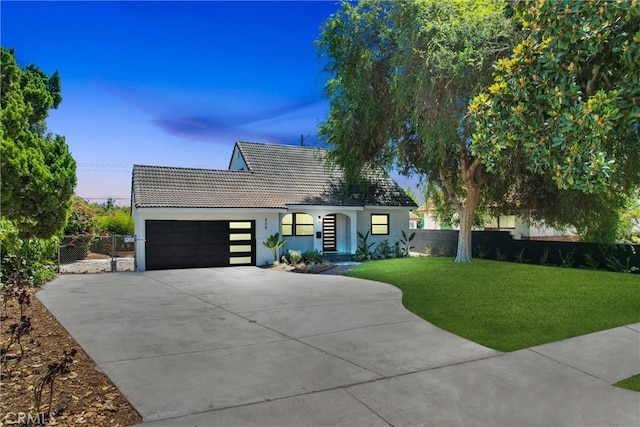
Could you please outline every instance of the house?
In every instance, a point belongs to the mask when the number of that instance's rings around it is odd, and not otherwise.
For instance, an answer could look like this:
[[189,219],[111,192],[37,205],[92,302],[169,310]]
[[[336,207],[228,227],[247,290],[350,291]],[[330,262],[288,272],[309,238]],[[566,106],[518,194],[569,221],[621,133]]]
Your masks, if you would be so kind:
[[565,229],[558,229],[547,225],[543,222],[537,222],[532,220],[524,213],[520,215],[502,215],[492,218],[485,223],[484,231],[509,231],[515,240],[532,240],[555,241],[579,241],[580,239],[573,227]]
[[412,229],[416,229],[420,228],[419,226],[422,219],[423,218],[412,211],[409,214],[409,228]]
[[[501,215],[487,219],[483,227],[477,229],[479,230],[490,231],[508,231],[516,240],[542,240],[565,241],[578,241],[580,236],[577,236],[574,229],[562,230],[550,227],[541,222],[535,222],[528,216],[528,212],[520,215]],[[436,217],[434,208],[424,204],[417,211],[424,219],[424,224],[423,229],[440,230],[448,230],[452,228],[441,223]]]
[[437,229],[435,230],[444,229],[448,229],[442,225],[436,217],[435,210],[432,206],[426,203],[417,208],[417,215],[421,216],[423,220],[423,229]]
[[407,232],[409,211],[416,206],[400,187],[381,170],[368,173],[368,186],[356,190],[344,183],[339,169],[328,170],[325,163],[327,150],[284,145],[243,142],[236,142],[227,170],[216,170],[134,165],[132,177],[132,212],[135,222],[137,268],[141,271],[155,269],[255,265],[262,265],[273,262],[272,251],[261,244],[276,232],[287,242],[283,250],[316,250],[324,254],[355,254],[358,244],[358,233],[370,233],[368,243],[378,243],[386,240],[391,244],[400,240],[403,231]]

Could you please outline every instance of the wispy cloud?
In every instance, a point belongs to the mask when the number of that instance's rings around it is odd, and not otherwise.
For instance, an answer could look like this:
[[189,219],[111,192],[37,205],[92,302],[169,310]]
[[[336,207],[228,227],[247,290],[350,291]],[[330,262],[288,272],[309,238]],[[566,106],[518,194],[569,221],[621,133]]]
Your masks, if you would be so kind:
[[154,118],[151,122],[167,133],[174,136],[195,140],[207,140],[214,136],[222,134],[227,134],[231,127],[223,123],[219,120],[215,120],[211,118],[190,116],[190,117],[172,115],[169,117],[162,117]]
[[292,143],[299,141],[300,135],[316,135],[319,123],[327,113],[326,101],[320,100],[318,94],[302,97],[286,96],[273,94],[225,90],[197,89],[186,87],[164,88],[161,92],[155,88],[133,87],[101,84],[103,89],[117,96],[125,102],[148,115],[152,124],[166,134],[181,139],[206,142],[229,143],[239,140],[249,140],[265,142]]
[[220,115],[203,111],[186,114],[166,114],[153,119],[153,123],[165,132],[171,135],[192,140],[219,142],[221,137],[231,138],[235,140],[256,140],[267,142],[293,143],[298,140],[300,135],[316,135],[318,124],[325,114],[326,109],[322,102],[305,102],[267,109],[260,105],[245,111],[236,111],[232,113],[228,110]]
[[284,111],[280,114],[261,119],[248,124],[244,127],[256,133],[261,133],[279,138],[279,142],[289,143],[298,141],[301,135],[315,139],[320,121],[324,119],[328,111],[328,107],[326,103],[322,101],[318,101]]

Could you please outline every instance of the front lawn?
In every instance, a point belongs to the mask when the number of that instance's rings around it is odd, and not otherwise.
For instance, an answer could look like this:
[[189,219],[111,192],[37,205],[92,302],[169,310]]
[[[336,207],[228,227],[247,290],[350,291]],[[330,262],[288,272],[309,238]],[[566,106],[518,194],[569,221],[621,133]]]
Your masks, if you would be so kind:
[[476,259],[466,264],[454,264],[451,258],[404,258],[363,263],[345,275],[384,282],[395,285],[403,291],[403,302],[406,308],[439,327],[483,345],[502,351],[511,351],[629,324],[640,322],[640,275],[520,264]]
[[640,374],[633,376],[619,382],[615,384],[616,386],[640,392]]

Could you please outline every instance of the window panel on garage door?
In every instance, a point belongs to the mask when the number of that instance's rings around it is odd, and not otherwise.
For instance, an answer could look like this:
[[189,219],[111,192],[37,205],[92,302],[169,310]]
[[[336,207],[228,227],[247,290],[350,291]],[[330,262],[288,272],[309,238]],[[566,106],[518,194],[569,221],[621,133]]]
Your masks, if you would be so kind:
[[229,223],[229,265],[255,265],[255,221],[233,221]]

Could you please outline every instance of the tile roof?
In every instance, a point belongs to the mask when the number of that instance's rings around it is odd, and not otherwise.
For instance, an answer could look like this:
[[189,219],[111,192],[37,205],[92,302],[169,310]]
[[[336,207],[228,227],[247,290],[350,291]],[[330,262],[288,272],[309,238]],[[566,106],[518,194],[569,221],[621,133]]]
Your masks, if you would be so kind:
[[326,150],[284,145],[238,142],[236,146],[248,167],[249,171],[200,169],[135,165],[133,169],[132,184],[133,201],[136,207],[213,208],[285,208],[289,205],[319,205],[360,206],[367,205],[415,207],[414,203],[394,181],[381,171],[370,174],[370,184],[367,191],[352,191],[341,183],[339,171],[328,171],[325,167]]

